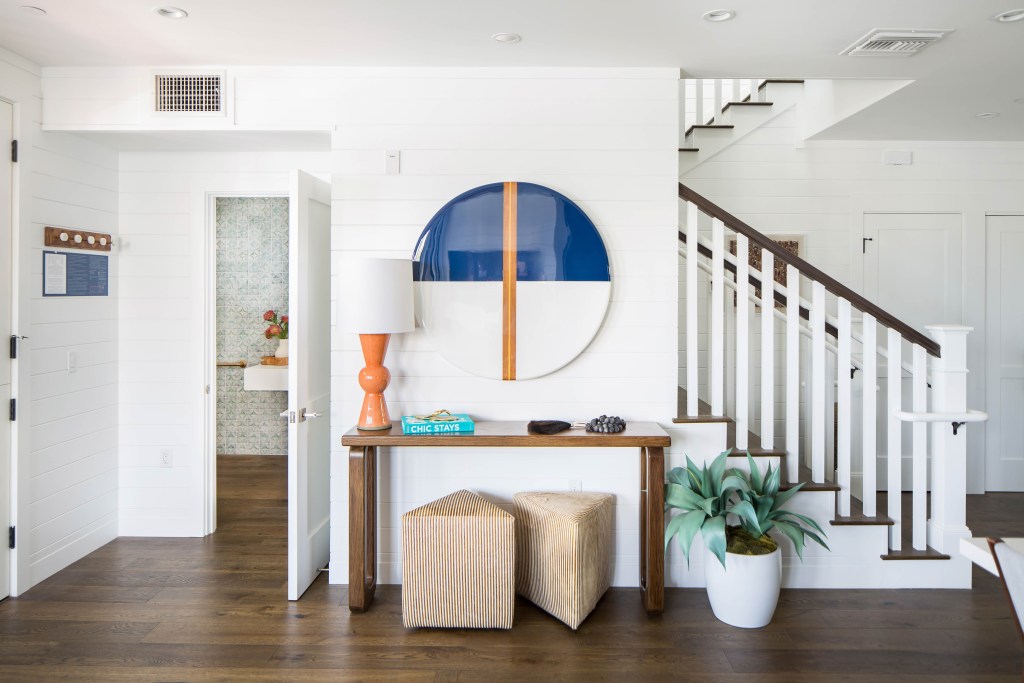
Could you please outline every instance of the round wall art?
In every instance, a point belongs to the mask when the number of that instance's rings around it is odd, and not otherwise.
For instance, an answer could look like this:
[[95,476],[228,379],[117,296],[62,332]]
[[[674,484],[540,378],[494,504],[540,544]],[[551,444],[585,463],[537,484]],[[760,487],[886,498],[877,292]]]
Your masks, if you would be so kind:
[[536,184],[507,182],[486,185],[467,191],[446,204],[428,223],[417,243],[413,258],[420,322],[437,350],[454,365],[475,375],[504,380],[530,379],[546,375],[566,365],[584,350],[598,331],[608,306],[611,286],[608,253],[594,224],[578,206],[558,192]]

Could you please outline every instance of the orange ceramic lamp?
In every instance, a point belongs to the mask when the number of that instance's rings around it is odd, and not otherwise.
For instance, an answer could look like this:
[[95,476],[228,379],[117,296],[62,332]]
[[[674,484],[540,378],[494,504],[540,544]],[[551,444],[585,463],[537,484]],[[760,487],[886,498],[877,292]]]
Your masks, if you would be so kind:
[[365,394],[357,424],[359,430],[384,430],[392,426],[383,392],[390,383],[390,371],[383,365],[391,334],[413,331],[414,327],[412,262],[408,260],[365,258],[344,258],[340,263],[339,326],[359,333],[365,366],[359,373],[359,383]]

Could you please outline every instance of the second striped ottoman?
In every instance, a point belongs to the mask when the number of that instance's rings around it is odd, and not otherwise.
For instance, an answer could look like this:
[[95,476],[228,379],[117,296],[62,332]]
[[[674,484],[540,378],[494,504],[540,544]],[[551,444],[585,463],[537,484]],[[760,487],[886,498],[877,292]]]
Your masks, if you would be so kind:
[[591,612],[610,585],[614,498],[611,494],[584,492],[530,492],[514,494],[514,505],[516,524],[516,591],[575,630]]
[[512,628],[515,602],[514,579],[514,521],[512,515],[472,492],[461,490],[405,513],[402,518],[403,579],[402,594],[402,618],[405,627],[478,628]]

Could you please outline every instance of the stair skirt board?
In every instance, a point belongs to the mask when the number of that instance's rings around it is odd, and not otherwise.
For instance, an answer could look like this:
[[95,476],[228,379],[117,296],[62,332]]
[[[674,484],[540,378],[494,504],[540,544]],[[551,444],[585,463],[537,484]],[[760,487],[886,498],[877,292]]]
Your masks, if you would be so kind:
[[[789,541],[783,541],[783,586],[789,588],[971,588],[971,563],[953,549],[950,560],[928,561],[891,559],[885,560],[881,557],[889,553],[888,542],[890,526],[883,524],[831,526],[836,514],[836,493],[831,490],[811,490],[798,493],[789,504],[790,509],[815,519],[827,533],[828,551],[812,543],[805,547],[803,563],[798,557]],[[673,444],[666,452],[666,469],[685,466],[687,455],[698,464],[712,459],[723,450],[726,442],[727,423],[670,424],[665,428],[672,436]],[[704,587],[702,542],[698,534],[690,554],[689,567],[677,544],[672,542],[666,551],[666,587]],[[737,458],[734,464],[745,468],[745,459]],[[765,467],[764,459],[758,459],[758,465]]]

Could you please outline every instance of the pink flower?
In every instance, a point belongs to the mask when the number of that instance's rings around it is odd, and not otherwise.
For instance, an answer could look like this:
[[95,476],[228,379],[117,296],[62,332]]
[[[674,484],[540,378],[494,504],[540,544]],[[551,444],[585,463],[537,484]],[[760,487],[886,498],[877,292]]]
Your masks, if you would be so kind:
[[280,326],[275,324],[276,325],[270,325],[265,332],[266,338],[270,338],[275,337],[280,335],[282,331]]
[[285,324],[289,322],[289,317],[286,315],[285,315],[281,317],[280,322]]
[[275,316],[275,312],[272,310],[267,310],[263,315],[264,322],[265,321],[269,321],[273,320]]

